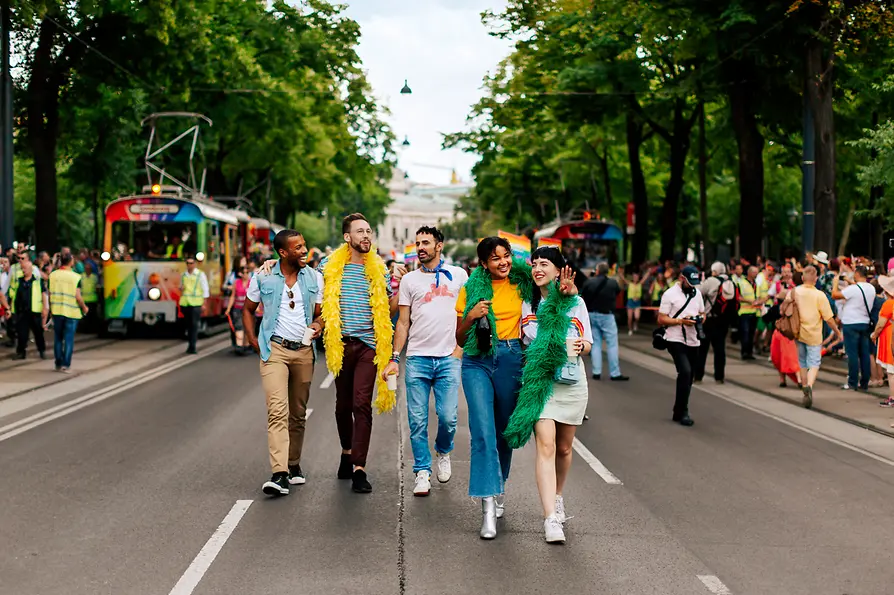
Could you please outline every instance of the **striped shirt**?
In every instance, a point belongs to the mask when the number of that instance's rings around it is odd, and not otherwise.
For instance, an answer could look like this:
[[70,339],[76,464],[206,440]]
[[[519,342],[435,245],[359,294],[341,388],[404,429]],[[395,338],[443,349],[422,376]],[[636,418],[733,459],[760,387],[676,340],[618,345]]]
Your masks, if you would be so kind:
[[[341,332],[343,337],[349,337],[358,339],[375,350],[375,335],[369,297],[369,284],[363,264],[347,263],[343,273],[340,298]],[[386,273],[385,278],[387,294],[390,299],[393,294],[391,284],[391,275]],[[317,270],[322,273],[329,258],[322,260]]]

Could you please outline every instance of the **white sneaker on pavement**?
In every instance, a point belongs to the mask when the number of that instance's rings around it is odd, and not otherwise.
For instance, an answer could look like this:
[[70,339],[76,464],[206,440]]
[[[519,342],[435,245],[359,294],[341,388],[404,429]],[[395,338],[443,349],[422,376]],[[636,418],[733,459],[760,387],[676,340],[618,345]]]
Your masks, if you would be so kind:
[[565,535],[563,529],[562,523],[557,519],[555,515],[552,515],[544,520],[544,527],[545,539],[547,543],[565,544]]
[[555,516],[560,523],[564,524],[568,518],[566,515],[563,496],[557,494],[555,505]]
[[437,454],[437,465],[438,469],[437,474],[437,478],[440,483],[448,483],[452,474],[452,470],[450,456],[449,454]]
[[419,497],[429,496],[431,488],[430,472],[426,470],[420,470],[416,475],[414,489],[414,496]]

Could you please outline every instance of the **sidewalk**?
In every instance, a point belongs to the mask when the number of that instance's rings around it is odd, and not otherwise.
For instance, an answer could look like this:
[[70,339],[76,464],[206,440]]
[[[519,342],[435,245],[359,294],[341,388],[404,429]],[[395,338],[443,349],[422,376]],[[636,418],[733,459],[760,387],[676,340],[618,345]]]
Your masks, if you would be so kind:
[[[870,389],[869,393],[852,391],[844,391],[839,388],[844,382],[844,370],[840,363],[824,358],[818,381],[813,390],[813,410],[820,412],[853,424],[893,437],[894,410],[879,407],[879,402],[887,397],[887,387]],[[745,362],[740,359],[737,346],[727,345],[726,383],[744,387],[793,404],[801,408],[801,391],[789,381],[789,388],[779,388],[779,376],[772,364],[766,361],[766,356],[750,362]],[[651,329],[642,327],[636,335],[628,336],[625,329],[619,329],[619,339],[622,355],[626,348],[661,359],[669,360],[667,353],[655,350],[651,344]],[[713,385],[713,352],[709,352],[704,383]]]

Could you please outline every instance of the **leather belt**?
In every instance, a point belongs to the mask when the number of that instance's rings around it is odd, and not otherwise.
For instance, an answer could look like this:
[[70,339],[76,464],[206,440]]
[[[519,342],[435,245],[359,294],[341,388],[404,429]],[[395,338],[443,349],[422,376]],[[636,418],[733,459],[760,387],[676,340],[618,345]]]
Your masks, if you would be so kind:
[[294,341],[283,338],[277,335],[273,335],[271,338],[271,342],[276,343],[280,345],[284,348],[290,350],[298,350],[309,346],[304,345],[301,341]]

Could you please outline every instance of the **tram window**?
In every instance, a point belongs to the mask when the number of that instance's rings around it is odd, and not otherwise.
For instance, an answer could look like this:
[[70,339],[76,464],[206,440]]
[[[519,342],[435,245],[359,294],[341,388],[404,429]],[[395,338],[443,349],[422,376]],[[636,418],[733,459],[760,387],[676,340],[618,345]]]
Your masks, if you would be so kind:
[[112,260],[183,260],[186,256],[196,254],[196,224],[191,222],[181,223],[154,221],[117,221],[112,224]]

